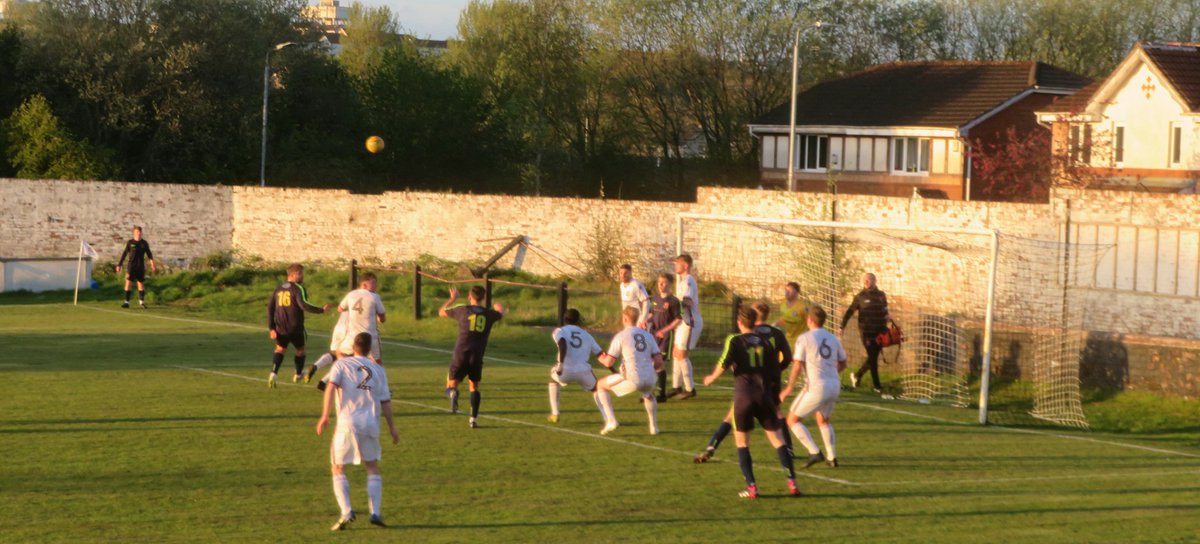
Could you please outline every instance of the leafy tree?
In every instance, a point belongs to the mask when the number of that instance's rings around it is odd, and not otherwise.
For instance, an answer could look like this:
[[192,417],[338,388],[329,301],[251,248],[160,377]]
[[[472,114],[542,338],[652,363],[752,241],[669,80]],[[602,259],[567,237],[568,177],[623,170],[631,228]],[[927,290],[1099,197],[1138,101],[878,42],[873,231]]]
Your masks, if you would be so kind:
[[365,77],[387,49],[404,45],[400,35],[400,25],[388,7],[368,7],[357,1],[349,6],[344,36],[340,38],[341,52],[338,58],[349,74],[358,77]]
[[18,107],[11,117],[0,124],[0,132],[4,132],[9,160],[18,177],[29,179],[62,179],[87,180],[108,178],[114,170],[108,153],[91,145],[87,140],[77,138],[64,128],[52,111],[49,104],[43,96],[35,95]]

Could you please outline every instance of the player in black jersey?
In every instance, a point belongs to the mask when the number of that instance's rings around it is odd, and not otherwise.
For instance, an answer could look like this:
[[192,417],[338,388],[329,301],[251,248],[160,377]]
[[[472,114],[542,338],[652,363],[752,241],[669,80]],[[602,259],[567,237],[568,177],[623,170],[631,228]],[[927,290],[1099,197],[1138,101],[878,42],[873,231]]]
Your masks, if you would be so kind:
[[[771,347],[778,355],[778,365],[768,367],[763,379],[768,389],[777,397],[782,387],[782,373],[792,361],[792,348],[783,331],[767,323],[770,313],[770,307],[767,303],[761,301],[751,304],[757,315],[754,332],[766,338]],[[712,436],[705,450],[694,458],[694,463],[705,463],[714,456],[721,443],[733,429],[732,425],[734,414],[732,408]],[[792,442],[790,433],[782,432],[783,438],[788,449],[792,452]],[[781,412],[778,417],[783,420]]]
[[268,385],[271,389],[276,387],[277,373],[283,361],[288,344],[294,346],[294,355],[295,373],[292,382],[298,382],[302,377],[305,361],[306,332],[304,326],[304,312],[321,314],[328,310],[331,304],[324,304],[321,308],[308,303],[307,293],[303,285],[304,267],[299,264],[292,264],[287,269],[287,281],[276,288],[267,305],[268,324],[270,336],[276,343]]
[[503,317],[505,311],[502,305],[496,302],[491,309],[481,306],[485,296],[485,289],[480,286],[474,286],[469,291],[467,305],[450,308],[458,297],[458,290],[454,288],[449,289],[449,299],[439,310],[439,316],[457,320],[459,325],[459,334],[455,345],[447,379],[445,392],[450,400],[452,413],[458,413],[458,385],[465,376],[469,381],[471,412],[469,422],[470,428],[476,428],[481,397],[479,386],[482,375],[483,357],[493,325]]
[[771,345],[769,339],[754,332],[754,324],[757,319],[757,311],[748,307],[741,307],[738,312],[737,323],[740,334],[731,335],[726,339],[724,351],[712,373],[704,378],[704,385],[709,386],[719,378],[725,370],[732,370],[735,377],[733,431],[738,450],[739,463],[748,488],[738,496],[750,499],[757,499],[758,493],[748,443],[748,433],[753,429],[756,419],[762,426],[768,440],[776,450],[781,465],[787,473],[789,493],[794,496],[801,494],[796,484],[791,451],[784,443],[780,430],[783,426],[778,415],[778,396],[770,391],[765,377],[777,372],[779,354]]
[[142,228],[138,226],[133,226],[133,238],[127,241],[125,248],[115,268],[116,272],[120,273],[127,257],[129,258],[125,277],[123,309],[130,306],[131,283],[136,282],[138,291],[139,305],[145,309],[145,261],[149,261],[151,271],[156,272],[155,262],[148,242],[142,238]]
[[[673,332],[682,322],[680,310],[680,302],[671,292],[673,277],[667,273],[660,273],[656,281],[657,293],[649,298],[651,316],[647,321],[648,331],[653,334],[657,342],[661,353],[670,354],[673,341]],[[666,388],[666,370],[657,371],[657,387],[659,391],[657,397],[657,402],[662,403],[667,401]]]

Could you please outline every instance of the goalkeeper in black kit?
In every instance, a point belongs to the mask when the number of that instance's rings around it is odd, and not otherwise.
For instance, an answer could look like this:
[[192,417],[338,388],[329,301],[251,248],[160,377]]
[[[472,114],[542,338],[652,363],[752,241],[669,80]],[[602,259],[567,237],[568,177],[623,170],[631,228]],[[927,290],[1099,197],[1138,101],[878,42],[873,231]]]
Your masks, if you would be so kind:
[[302,284],[304,268],[301,264],[291,264],[287,270],[287,281],[277,287],[268,303],[268,323],[270,336],[276,343],[273,358],[273,367],[268,379],[268,387],[275,388],[277,381],[277,373],[282,363],[289,344],[294,346],[294,356],[295,372],[292,382],[298,382],[302,377],[305,361],[306,331],[304,327],[304,312],[321,314],[329,309],[330,303],[320,307],[310,304],[307,299],[307,293]]
[[[121,308],[129,308],[131,293],[130,287],[132,283],[136,282],[140,307],[145,309],[145,262],[149,261],[151,271],[156,271],[154,259],[148,242],[142,238],[142,228],[138,226],[133,226],[133,238],[127,241],[125,248],[116,266],[116,272],[120,273],[123,266],[125,266],[124,300]],[[126,267],[126,257],[129,261]]]

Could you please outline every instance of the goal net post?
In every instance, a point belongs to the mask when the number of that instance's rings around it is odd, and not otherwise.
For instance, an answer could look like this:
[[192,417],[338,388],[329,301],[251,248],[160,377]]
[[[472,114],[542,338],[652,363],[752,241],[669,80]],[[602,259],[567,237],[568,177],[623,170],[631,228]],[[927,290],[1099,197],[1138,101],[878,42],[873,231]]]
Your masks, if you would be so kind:
[[[863,273],[874,273],[887,296],[890,314],[904,332],[905,343],[884,349],[879,367],[890,379],[887,389],[901,399],[978,407],[980,423],[987,423],[997,398],[991,377],[999,377],[1006,411],[1015,408],[1034,417],[1066,425],[1086,426],[1079,390],[1078,363],[1082,346],[1082,318],[1087,305],[1070,277],[1095,266],[1097,250],[1010,236],[988,229],[887,225],[682,213],[677,216],[676,250],[694,256],[698,277],[722,282],[746,298],[762,298],[777,307],[787,281],[799,282],[803,299],[827,309],[827,328],[837,331],[850,300],[860,290]],[[849,319],[843,337],[853,371],[866,357],[856,319]],[[871,387],[870,375],[863,375],[863,383]]]

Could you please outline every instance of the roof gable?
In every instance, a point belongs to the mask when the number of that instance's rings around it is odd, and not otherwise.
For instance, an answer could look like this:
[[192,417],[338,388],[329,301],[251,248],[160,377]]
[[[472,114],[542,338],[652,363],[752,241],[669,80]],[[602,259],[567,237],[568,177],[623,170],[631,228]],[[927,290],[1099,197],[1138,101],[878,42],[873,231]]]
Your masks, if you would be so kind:
[[[1086,78],[1046,64],[1026,61],[1012,62],[941,61],[937,62],[901,62],[879,65],[841,78],[820,83],[797,96],[796,124],[803,125],[959,128],[1029,89],[1075,90],[1087,84]],[[790,104],[784,103],[754,123],[765,125],[788,125]]]
[[1164,82],[1168,84],[1168,92],[1190,112],[1200,111],[1200,44],[1166,44],[1138,43],[1108,77],[1084,88],[1069,97],[1062,99],[1045,109],[1045,113],[1076,114],[1083,113],[1110,99],[1126,85],[1138,68],[1144,64]]

